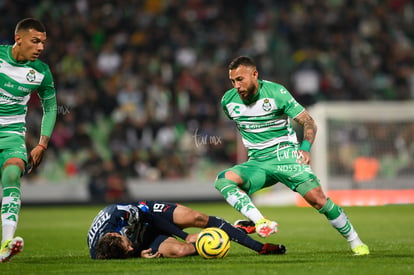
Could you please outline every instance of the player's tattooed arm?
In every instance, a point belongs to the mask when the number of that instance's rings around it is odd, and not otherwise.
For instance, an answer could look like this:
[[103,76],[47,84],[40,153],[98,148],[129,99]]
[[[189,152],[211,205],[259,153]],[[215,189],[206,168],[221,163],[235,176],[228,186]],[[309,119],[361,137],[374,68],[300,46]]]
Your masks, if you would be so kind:
[[305,110],[293,119],[296,121],[296,122],[303,126],[303,132],[304,134],[303,139],[308,141],[312,144],[314,142],[317,130],[317,127],[315,122],[308,112]]

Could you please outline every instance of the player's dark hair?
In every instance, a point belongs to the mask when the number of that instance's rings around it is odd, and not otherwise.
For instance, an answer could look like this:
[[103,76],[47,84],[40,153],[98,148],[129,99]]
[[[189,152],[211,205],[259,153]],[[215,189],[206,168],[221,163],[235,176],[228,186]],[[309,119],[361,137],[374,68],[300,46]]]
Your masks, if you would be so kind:
[[239,56],[231,61],[228,67],[229,70],[232,70],[237,68],[242,65],[250,67],[256,67],[256,65],[253,60],[249,57],[245,56]]
[[97,256],[95,257],[98,259],[124,259],[129,257],[130,253],[126,250],[120,235],[105,234],[99,241],[98,241],[96,249]]
[[39,32],[46,32],[46,30],[44,26],[39,20],[32,18],[25,18],[18,22],[15,29],[15,33],[19,32],[21,30],[26,30],[33,29]]

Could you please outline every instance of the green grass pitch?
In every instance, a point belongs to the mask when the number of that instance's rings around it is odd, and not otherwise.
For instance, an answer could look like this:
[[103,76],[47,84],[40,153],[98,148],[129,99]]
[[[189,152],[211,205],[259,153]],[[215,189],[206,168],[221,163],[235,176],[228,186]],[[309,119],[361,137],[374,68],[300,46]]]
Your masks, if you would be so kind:
[[[86,236],[90,223],[101,206],[23,206],[17,234],[25,238],[25,250],[9,263],[0,264],[0,274],[152,274],[161,274],[165,275],[178,274],[246,274],[250,275],[265,274],[319,274],[414,274],[414,205],[395,205],[375,207],[344,207],[363,240],[370,246],[371,255],[364,257],[357,257],[352,255],[345,240],[329,225],[325,218],[312,209],[291,206],[287,207],[261,207],[265,215],[279,223],[279,232],[266,239],[266,242],[283,243],[287,248],[287,255],[270,255],[260,256],[248,249],[233,242],[227,258],[206,260],[198,256],[174,259],[137,259],[102,261],[90,260],[86,244]],[[232,222],[243,217],[225,203],[191,203],[186,205],[208,214],[220,216]],[[197,229],[191,229],[187,232],[196,233]],[[255,236],[259,240],[265,240]]]

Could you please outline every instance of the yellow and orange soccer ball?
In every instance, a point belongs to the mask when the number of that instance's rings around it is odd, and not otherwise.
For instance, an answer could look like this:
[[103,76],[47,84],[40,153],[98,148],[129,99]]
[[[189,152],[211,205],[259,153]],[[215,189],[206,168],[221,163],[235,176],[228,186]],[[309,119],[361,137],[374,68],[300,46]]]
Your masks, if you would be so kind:
[[209,227],[211,228],[206,228],[201,231],[198,236],[196,242],[196,249],[199,255],[206,259],[219,258],[224,258],[228,253],[230,249],[230,239],[227,233],[221,229],[214,227]]

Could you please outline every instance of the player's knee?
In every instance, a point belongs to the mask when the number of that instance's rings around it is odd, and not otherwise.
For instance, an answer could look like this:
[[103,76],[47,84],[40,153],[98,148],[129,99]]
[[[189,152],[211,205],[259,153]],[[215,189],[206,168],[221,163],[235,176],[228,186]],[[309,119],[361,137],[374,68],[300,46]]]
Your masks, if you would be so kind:
[[232,171],[228,170],[225,170],[218,174],[217,178],[214,184],[214,186],[217,190],[221,192],[224,188],[230,185],[235,186],[236,186],[242,183],[242,181],[241,177]]
[[197,211],[194,211],[194,215],[193,213],[194,219],[194,227],[203,228],[205,228],[207,225],[209,218],[210,217],[205,214],[201,213]]
[[3,172],[7,167],[11,166],[12,167],[18,167],[20,171],[20,173],[24,170],[25,164],[25,163],[22,159],[15,157],[11,157],[13,158],[10,158],[4,163],[3,168]]
[[218,176],[223,175],[220,177],[228,179],[235,182],[235,183],[239,185],[243,183],[243,180],[241,176],[235,172],[231,170],[225,170],[225,171],[219,174],[220,175]]
[[235,182],[225,178],[220,178],[215,181],[214,186],[219,192],[221,192],[229,187],[235,187],[238,185]]

